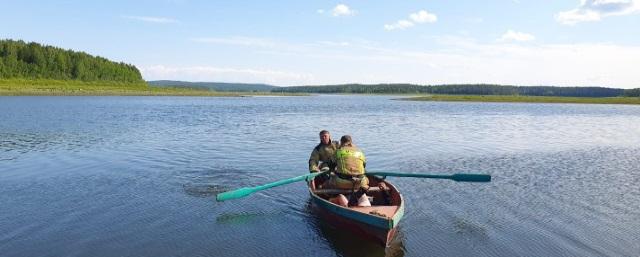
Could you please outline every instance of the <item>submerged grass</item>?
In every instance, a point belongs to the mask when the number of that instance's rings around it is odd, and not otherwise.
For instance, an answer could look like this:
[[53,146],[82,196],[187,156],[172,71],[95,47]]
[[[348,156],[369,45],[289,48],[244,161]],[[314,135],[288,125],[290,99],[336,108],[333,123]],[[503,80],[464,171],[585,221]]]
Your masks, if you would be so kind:
[[308,94],[270,93],[268,92],[220,92],[203,89],[168,87],[154,87],[150,86],[145,82],[129,82],[97,81],[57,80],[38,79],[36,80],[26,79],[0,79],[0,95],[11,96],[70,96],[74,95],[83,96],[95,95],[114,96],[248,96],[259,95],[280,96],[285,95],[289,96],[306,95]]
[[509,95],[446,95],[435,94],[431,95],[419,96],[401,99],[401,100],[422,101],[457,101],[480,102],[510,102],[533,103],[571,103],[594,104],[640,104],[640,97],[564,97],[542,96],[531,96]]

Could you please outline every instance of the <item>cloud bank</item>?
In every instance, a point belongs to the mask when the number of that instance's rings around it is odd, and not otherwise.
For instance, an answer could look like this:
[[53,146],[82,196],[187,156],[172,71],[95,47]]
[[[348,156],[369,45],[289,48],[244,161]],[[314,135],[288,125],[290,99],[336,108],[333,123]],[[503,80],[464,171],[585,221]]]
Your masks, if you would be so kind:
[[208,82],[212,81],[219,82],[233,82],[254,83],[285,84],[291,81],[310,81],[313,77],[312,75],[267,69],[244,69],[224,67],[200,66],[174,67],[162,65],[153,65],[151,66],[144,66],[140,68],[145,78],[150,79],[185,80],[194,81],[201,81]]
[[438,45],[433,48],[407,50],[401,46],[390,47],[372,41],[337,41],[323,40],[312,43],[299,43],[280,41],[274,45],[268,39],[252,38],[209,38],[210,43],[226,44],[237,49],[236,58],[259,58],[270,61],[259,67],[229,67],[222,64],[206,66],[139,65],[144,78],[149,80],[166,79],[205,81],[267,83],[281,86],[319,84],[366,83],[405,83],[426,84],[489,83],[519,85],[588,86],[600,86],[624,88],[640,88],[640,78],[635,75],[640,62],[640,47],[608,43],[558,44],[511,44],[515,41],[532,40],[532,35],[511,30],[503,35],[504,40],[479,44],[475,39],[451,36],[428,39]]
[[558,22],[567,25],[574,25],[581,22],[599,21],[606,17],[627,15],[640,13],[640,0],[582,0],[580,5],[575,9],[558,13],[555,17]]

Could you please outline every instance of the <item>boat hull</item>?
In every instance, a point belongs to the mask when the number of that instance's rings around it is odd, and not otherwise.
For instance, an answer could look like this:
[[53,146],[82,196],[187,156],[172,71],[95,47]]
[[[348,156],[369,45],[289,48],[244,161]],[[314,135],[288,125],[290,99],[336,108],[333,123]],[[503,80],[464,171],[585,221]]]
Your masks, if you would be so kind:
[[[385,181],[386,185],[390,189],[385,192],[386,202],[374,199],[377,197],[382,197],[382,192],[372,193],[374,200],[371,207],[345,207],[334,204],[327,199],[331,196],[316,194],[316,186],[322,182],[322,177],[309,182],[309,188],[311,196],[312,209],[324,220],[340,229],[348,230],[357,235],[363,240],[373,241],[384,246],[388,246],[395,236],[397,229],[397,225],[404,213],[404,203],[401,195],[394,186]],[[370,186],[376,186],[382,181],[380,178],[369,176]]]

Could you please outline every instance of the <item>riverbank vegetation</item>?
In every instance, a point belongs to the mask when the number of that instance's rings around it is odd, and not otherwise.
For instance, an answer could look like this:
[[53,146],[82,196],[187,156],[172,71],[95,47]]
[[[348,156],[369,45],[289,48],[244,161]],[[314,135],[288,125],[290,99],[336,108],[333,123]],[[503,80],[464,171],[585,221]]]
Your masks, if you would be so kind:
[[131,82],[103,81],[78,81],[74,80],[20,79],[0,79],[0,95],[103,95],[127,95],[152,96],[156,95],[193,96],[240,96],[240,93],[224,92],[219,92],[199,89],[183,88],[159,87],[150,87],[144,81],[135,83]]
[[400,100],[423,101],[456,101],[479,102],[512,102],[535,103],[572,103],[595,104],[640,104],[640,97],[564,97],[542,96],[528,96],[506,95],[443,95],[433,94],[435,95],[417,96],[418,97],[403,98]]
[[212,90],[220,92],[263,92],[267,93],[273,89],[278,87],[266,84],[244,83],[233,83],[211,82],[193,82],[183,81],[161,80],[155,81],[146,81],[150,86],[161,87],[189,88]]
[[133,65],[120,62],[114,62],[104,58],[90,55],[86,53],[67,50],[52,46],[46,46],[34,42],[28,43],[23,41],[5,40],[0,40],[0,78],[5,79],[41,79],[64,80],[95,81],[114,81],[132,83],[136,83],[143,82],[142,76],[137,68]]
[[345,84],[343,85],[303,86],[285,87],[273,88],[271,92],[296,92],[330,94],[434,94],[457,95],[472,95],[537,96],[587,97],[606,97],[629,96],[640,96],[640,89],[626,89],[598,87],[564,87],[542,86],[518,86],[486,84],[460,84],[438,85],[391,84],[373,84],[369,85],[361,84]]
[[22,95],[35,96],[43,96],[47,95],[51,96],[90,95],[94,95],[135,96],[235,96],[306,96],[309,94],[301,93],[282,93],[260,92],[223,92],[197,88],[171,87],[158,87],[150,86],[145,82],[132,83],[126,82],[102,81],[77,81],[73,80],[19,79],[0,79],[0,96],[18,96]]

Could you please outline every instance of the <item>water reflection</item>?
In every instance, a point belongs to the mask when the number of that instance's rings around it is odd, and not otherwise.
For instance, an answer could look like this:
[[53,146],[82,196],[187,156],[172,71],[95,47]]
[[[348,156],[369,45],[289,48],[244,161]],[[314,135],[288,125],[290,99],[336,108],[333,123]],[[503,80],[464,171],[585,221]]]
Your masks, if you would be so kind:
[[[175,173],[174,177],[171,182],[181,185],[185,193],[190,196],[206,198],[213,197],[220,193],[234,189],[226,185],[239,185],[245,181],[249,181],[263,178],[259,175],[249,171],[226,167],[204,168],[206,167],[196,167],[192,169],[178,169],[174,171]],[[188,165],[186,164],[176,164],[176,166],[183,165]]]
[[258,220],[266,220],[264,217],[270,215],[265,213],[255,212],[242,212],[238,213],[223,213],[216,217],[216,223],[221,224],[246,224]]
[[307,209],[309,212],[309,221],[317,233],[326,240],[338,256],[351,257],[401,257],[405,255],[404,241],[404,237],[400,227],[398,229],[394,238],[387,248],[375,242],[367,240],[359,240],[360,236],[350,231],[341,229],[330,224],[321,218],[309,200],[307,203]]

